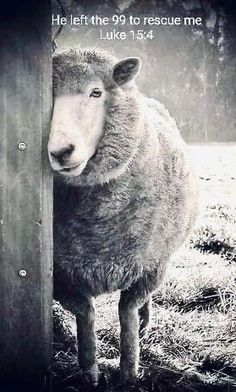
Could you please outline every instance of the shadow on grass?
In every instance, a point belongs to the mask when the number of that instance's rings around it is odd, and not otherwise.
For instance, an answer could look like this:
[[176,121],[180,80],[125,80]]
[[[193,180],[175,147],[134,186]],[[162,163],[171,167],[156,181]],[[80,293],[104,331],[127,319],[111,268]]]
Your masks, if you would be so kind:
[[193,248],[198,250],[203,253],[211,253],[219,255],[231,261],[236,261],[236,252],[235,247],[231,243],[231,238],[227,237],[223,239],[209,227],[205,227],[198,230],[198,238],[191,242]]
[[53,392],[88,392],[92,391],[101,392],[231,392],[235,391],[236,385],[231,379],[225,378],[225,382],[221,380],[219,384],[209,385],[199,378],[197,374],[177,371],[161,366],[142,363],[141,374],[135,382],[125,383],[121,382],[118,368],[110,365],[108,359],[106,363],[101,363],[99,367],[100,371],[100,380],[98,386],[95,388],[85,381],[83,375],[78,369],[75,355],[71,353],[67,353],[59,352],[56,357],[52,371],[53,377]]
[[224,307],[223,311],[226,312],[231,306],[231,298],[234,294],[228,289],[224,289],[223,291],[216,287],[207,287],[203,288],[193,299],[192,297],[184,299],[176,297],[165,298],[162,294],[158,292],[153,295],[153,304],[160,306],[164,306],[166,309],[170,306],[175,307],[176,311],[186,312],[190,312],[196,309],[200,311],[208,310],[207,311],[219,309],[217,310],[221,311]]

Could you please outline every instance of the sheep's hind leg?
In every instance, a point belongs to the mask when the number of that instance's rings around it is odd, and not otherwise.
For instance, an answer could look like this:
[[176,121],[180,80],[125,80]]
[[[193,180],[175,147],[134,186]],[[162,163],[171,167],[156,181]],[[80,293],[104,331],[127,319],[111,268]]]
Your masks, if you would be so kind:
[[92,297],[85,297],[79,299],[78,304],[75,311],[77,327],[78,354],[79,365],[83,372],[86,378],[96,386],[98,382],[98,370],[96,362],[96,339],[94,321],[95,323],[95,311]]
[[151,298],[152,297],[149,297],[148,301],[144,303],[144,305],[140,308],[138,312],[139,312],[140,323],[139,328],[139,334],[140,338],[143,338],[146,334],[147,332],[150,319]]

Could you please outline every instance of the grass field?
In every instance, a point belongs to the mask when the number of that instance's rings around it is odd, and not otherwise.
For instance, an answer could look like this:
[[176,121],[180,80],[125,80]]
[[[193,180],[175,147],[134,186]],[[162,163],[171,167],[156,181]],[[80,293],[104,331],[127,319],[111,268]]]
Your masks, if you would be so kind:
[[[200,180],[201,207],[198,221],[195,229],[190,238],[170,261],[165,280],[153,297],[153,306],[152,317],[149,333],[141,341],[140,375],[136,383],[124,386],[119,379],[119,327],[117,309],[118,293],[102,296],[96,299],[97,313],[98,359],[101,372],[101,379],[97,391],[134,391],[181,392],[218,391],[227,392],[236,391],[236,185],[236,145],[213,145],[191,145],[190,149]],[[55,333],[53,374],[54,390],[72,392],[88,390],[88,386],[83,385],[76,363],[75,342],[75,324],[73,318],[56,303],[54,307],[55,319]]]

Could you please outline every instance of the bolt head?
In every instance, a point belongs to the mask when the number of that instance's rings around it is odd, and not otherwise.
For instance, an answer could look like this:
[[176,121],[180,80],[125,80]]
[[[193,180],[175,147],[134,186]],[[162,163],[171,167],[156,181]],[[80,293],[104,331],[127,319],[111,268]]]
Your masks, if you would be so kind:
[[22,269],[23,270],[20,270],[18,274],[19,274],[19,276],[23,278],[26,277],[27,273],[26,270]]
[[19,150],[23,151],[26,150],[27,146],[24,142],[20,142],[18,145]]

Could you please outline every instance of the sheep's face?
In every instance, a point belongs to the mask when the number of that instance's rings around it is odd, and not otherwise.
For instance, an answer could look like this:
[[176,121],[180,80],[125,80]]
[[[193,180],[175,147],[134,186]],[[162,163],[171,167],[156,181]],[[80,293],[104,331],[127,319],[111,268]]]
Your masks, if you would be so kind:
[[102,81],[98,79],[88,83],[78,94],[65,94],[55,97],[50,136],[48,145],[49,157],[52,168],[56,171],[65,176],[78,176],[84,169],[88,161],[94,154],[99,141],[103,132],[105,113],[105,102],[107,93],[104,88]]
[[[63,53],[55,56],[53,62],[53,80],[54,104],[48,148],[49,159],[53,170],[65,178],[69,182],[80,175],[85,168],[89,160],[96,162],[98,158],[96,154],[101,147],[103,138],[106,128],[106,113],[109,108],[110,94],[115,94],[116,88],[123,87],[123,85],[129,84],[139,71],[140,65],[139,59],[135,58],[129,58],[121,61],[115,64],[106,58],[98,55],[93,52],[81,52],[71,51],[68,53]],[[106,153],[106,158],[112,165],[116,164],[114,150],[117,146],[113,146],[105,140],[103,148],[108,145],[108,150]],[[105,167],[100,156],[100,165]],[[109,154],[112,156],[109,161]]]

